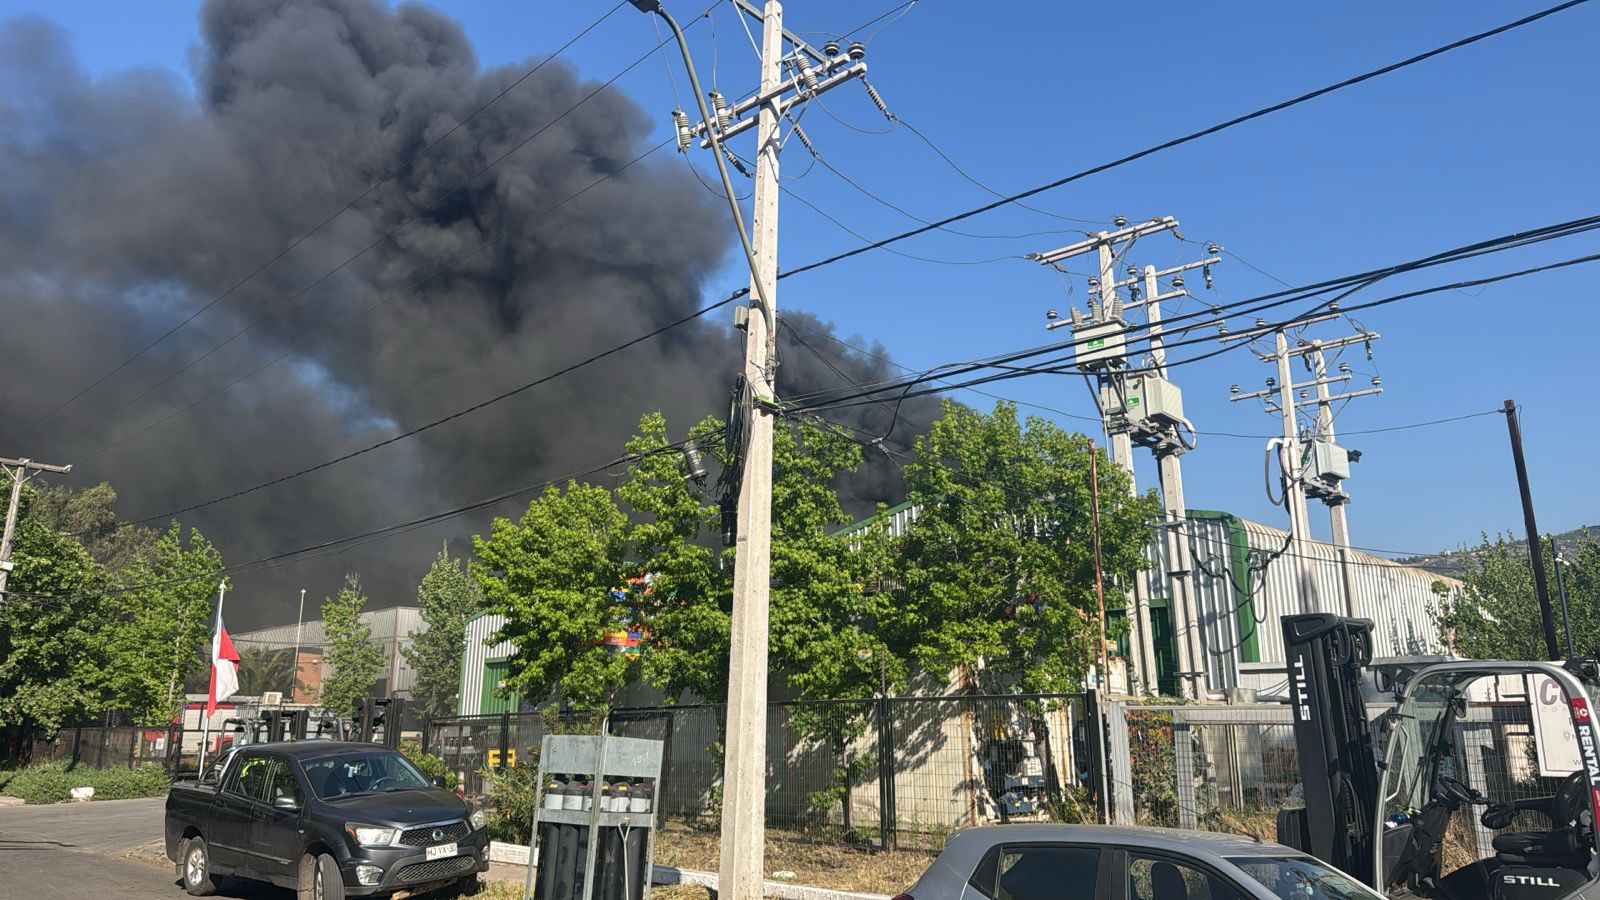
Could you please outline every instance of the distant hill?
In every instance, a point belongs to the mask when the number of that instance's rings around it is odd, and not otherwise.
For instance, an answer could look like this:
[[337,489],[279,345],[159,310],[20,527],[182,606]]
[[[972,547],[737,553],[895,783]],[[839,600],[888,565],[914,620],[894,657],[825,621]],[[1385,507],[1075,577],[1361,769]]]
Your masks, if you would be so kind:
[[[1437,554],[1411,557],[1395,560],[1397,562],[1449,577],[1460,578],[1465,573],[1464,556],[1460,550],[1447,550]],[[1589,531],[1600,540],[1600,525],[1591,525],[1556,534],[1556,541],[1563,546],[1571,546],[1585,531]]]

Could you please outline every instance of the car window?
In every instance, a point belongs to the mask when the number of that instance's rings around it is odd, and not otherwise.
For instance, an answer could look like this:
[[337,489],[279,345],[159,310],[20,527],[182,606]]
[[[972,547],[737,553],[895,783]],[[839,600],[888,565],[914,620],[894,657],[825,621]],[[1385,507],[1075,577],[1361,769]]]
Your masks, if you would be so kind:
[[1042,844],[1008,844],[991,849],[969,879],[969,883],[986,897],[996,900],[1060,900],[1069,894],[1076,896],[1091,896],[1095,889],[1100,852],[1097,848]]
[[1199,867],[1166,857],[1130,852],[1128,856],[1127,900],[1242,900],[1242,894],[1220,876]]
[[401,790],[427,789],[432,784],[417,771],[404,756],[395,751],[376,749],[369,752],[351,753],[305,760],[303,766],[312,791],[318,798],[324,800],[356,794]]
[[303,794],[291,764],[285,759],[276,759],[273,766],[268,795],[269,802],[276,803],[279,798],[287,797],[293,800],[297,806],[303,803]]
[[1284,900],[1378,900],[1379,895],[1342,872],[1312,858],[1298,857],[1252,857],[1230,858],[1229,862],[1238,867]]
[[265,800],[272,759],[264,756],[254,756],[241,759],[222,788],[225,792],[258,800]]

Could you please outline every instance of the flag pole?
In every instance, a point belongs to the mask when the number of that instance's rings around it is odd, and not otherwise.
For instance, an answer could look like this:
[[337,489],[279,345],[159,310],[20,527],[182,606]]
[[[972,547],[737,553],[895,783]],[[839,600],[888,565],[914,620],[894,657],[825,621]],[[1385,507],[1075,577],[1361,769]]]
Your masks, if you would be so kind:
[[[204,774],[205,760],[209,744],[209,723],[213,713],[208,701],[207,705],[202,708],[202,736],[197,768],[197,780],[202,779]],[[216,621],[220,623],[221,612],[225,597],[226,581],[219,582],[218,602],[216,614]],[[215,677],[215,660],[212,659],[212,680],[214,685]],[[214,628],[213,641],[216,639]]]

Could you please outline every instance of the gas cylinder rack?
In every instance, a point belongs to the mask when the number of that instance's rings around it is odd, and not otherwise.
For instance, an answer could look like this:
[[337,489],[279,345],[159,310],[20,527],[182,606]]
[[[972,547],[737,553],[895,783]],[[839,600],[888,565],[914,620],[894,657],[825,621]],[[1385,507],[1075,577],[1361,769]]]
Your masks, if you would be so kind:
[[[542,740],[524,900],[535,897],[541,900],[647,900],[650,894],[656,813],[663,744],[659,741],[603,735],[545,735]],[[629,785],[627,796],[619,796],[611,785]],[[538,867],[538,889],[533,881]],[[644,786],[642,793],[630,788]]]

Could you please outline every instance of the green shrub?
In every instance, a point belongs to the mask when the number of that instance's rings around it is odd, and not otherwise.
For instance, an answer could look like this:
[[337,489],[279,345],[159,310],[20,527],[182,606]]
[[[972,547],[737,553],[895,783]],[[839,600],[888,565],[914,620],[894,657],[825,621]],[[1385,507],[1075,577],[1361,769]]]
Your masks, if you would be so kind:
[[135,769],[119,768],[98,768],[66,762],[51,762],[29,768],[0,772],[0,795],[19,797],[29,804],[46,804],[71,800],[71,789],[79,787],[94,787],[94,800],[108,800],[163,796],[171,782],[160,765],[146,764]]
[[456,773],[450,769],[441,757],[423,752],[419,741],[407,740],[401,742],[399,750],[428,778],[440,777],[444,779],[445,787],[454,791],[459,783]]
[[483,777],[488,789],[487,794],[492,810],[489,817],[489,832],[493,840],[526,845],[532,826],[532,819],[538,792],[538,766],[518,766],[501,770],[484,770]]

